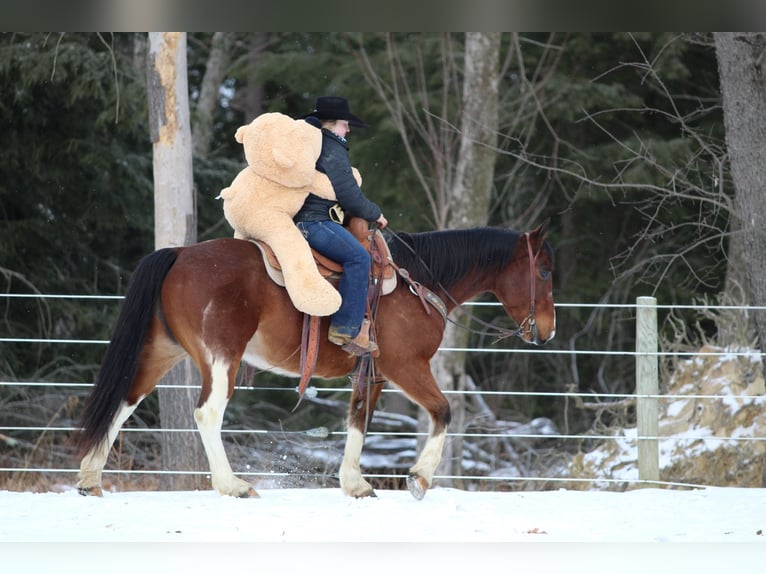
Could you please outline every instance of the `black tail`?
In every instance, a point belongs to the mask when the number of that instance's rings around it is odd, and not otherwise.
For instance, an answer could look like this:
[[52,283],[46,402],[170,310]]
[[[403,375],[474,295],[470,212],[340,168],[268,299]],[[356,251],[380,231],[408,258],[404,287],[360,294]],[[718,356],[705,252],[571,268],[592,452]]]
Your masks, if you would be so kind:
[[134,271],[111,338],[106,350],[101,367],[80,419],[80,431],[75,440],[82,455],[107,438],[109,428],[136,375],[140,356],[150,324],[155,303],[159,297],[164,279],[177,257],[177,249],[163,248],[143,257]]

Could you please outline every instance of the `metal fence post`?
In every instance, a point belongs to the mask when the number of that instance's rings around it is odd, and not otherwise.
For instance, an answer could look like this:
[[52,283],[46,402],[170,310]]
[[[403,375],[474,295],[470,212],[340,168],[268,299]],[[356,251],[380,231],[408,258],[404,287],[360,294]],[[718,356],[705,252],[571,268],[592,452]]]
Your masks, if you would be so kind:
[[637,429],[639,480],[646,481],[659,481],[658,409],[659,380],[658,357],[658,341],[656,297],[638,297],[636,319],[636,384],[637,406]]

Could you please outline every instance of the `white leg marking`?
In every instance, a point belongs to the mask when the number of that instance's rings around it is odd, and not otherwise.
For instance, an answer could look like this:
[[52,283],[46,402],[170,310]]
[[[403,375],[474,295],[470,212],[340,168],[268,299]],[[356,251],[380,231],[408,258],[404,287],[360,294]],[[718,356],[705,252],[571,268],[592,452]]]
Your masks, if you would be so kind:
[[348,427],[347,436],[344,454],[339,474],[341,487],[345,494],[356,497],[367,496],[371,495],[373,492],[371,485],[362,477],[360,465],[360,459],[364,441],[364,436],[362,432],[353,427]]
[[107,439],[89,451],[81,461],[79,475],[78,488],[88,489],[94,487],[101,488],[102,474],[103,469],[106,464],[111,447],[115,440],[122,426],[135,410],[145,396],[141,396],[134,406],[129,406],[123,401],[122,406],[115,416],[108,432]]
[[221,437],[221,429],[224,412],[228,402],[227,394],[228,388],[228,365],[214,360],[211,369],[212,375],[211,392],[205,404],[195,410],[194,415],[207,456],[210,468],[213,487],[222,495],[241,496],[247,495],[252,488],[250,484],[236,477],[232,470],[227,457]]
[[446,436],[446,429],[437,434],[430,434],[416,463],[410,470],[410,474],[419,476],[425,479],[430,487],[432,483],[434,473],[441,459]]

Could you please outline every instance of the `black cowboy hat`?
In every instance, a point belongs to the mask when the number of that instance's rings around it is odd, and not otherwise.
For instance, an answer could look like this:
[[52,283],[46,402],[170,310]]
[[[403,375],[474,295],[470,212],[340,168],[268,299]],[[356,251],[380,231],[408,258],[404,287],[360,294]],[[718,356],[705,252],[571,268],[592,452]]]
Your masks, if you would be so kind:
[[314,109],[309,113],[300,118],[314,117],[320,120],[335,120],[339,119],[348,121],[350,126],[355,127],[364,128],[369,127],[350,111],[348,100],[346,98],[334,96],[324,96],[316,98]]

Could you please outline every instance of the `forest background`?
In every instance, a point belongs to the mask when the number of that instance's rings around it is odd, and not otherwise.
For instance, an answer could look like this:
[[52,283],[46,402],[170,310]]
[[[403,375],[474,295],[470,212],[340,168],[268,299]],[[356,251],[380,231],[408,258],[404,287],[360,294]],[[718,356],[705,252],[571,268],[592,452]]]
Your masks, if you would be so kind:
[[[242,149],[233,139],[234,130],[262,112],[277,111],[297,117],[310,111],[317,96],[335,94],[349,98],[353,111],[372,127],[350,133],[351,159],[363,174],[365,192],[382,207],[394,232],[489,224],[527,230],[548,219],[557,260],[554,276],[556,302],[630,304],[640,295],[653,295],[664,305],[700,302],[751,303],[751,254],[739,233],[738,200],[731,170],[719,74],[720,40],[708,33],[189,33],[187,49],[198,241],[232,235],[216,197],[244,165]],[[0,41],[0,285],[3,293],[122,295],[137,261],[154,248],[154,190],[146,79],[146,33],[3,33]],[[635,387],[631,356],[490,354],[459,356],[459,366],[443,366],[451,384],[501,391],[632,393]],[[111,300],[2,298],[3,337],[108,340],[119,305]],[[1,380],[92,382],[103,354],[103,345],[3,343],[0,347]],[[633,311],[617,307],[585,307],[560,310],[553,349],[632,350],[634,343]],[[697,348],[702,343],[753,345],[758,328],[751,314],[684,310],[660,312],[664,346]],[[480,406],[498,420],[526,422],[545,417],[567,432],[585,432],[596,424],[629,423],[635,413],[578,408],[565,398],[490,397]],[[85,392],[4,385],[0,390],[0,418],[7,424],[74,425]],[[268,394],[252,404],[245,397],[230,406],[227,422],[247,429],[268,424],[307,426],[326,422],[327,408],[314,404],[287,423],[294,398]],[[39,439],[17,431],[0,440],[0,453],[29,462]],[[242,372],[242,384],[293,386],[267,373]],[[156,425],[158,404],[148,399],[135,424]],[[739,39],[756,54],[763,54],[763,34],[749,33]],[[382,408],[412,417],[415,411],[391,397]],[[488,345],[481,335],[451,334],[472,346]],[[475,310],[485,321],[504,321],[496,308]],[[72,457],[64,441],[53,440],[60,458]],[[30,446],[21,456],[11,442]],[[497,346],[520,347],[517,341],[504,341]],[[490,110],[492,121],[474,119]],[[470,424],[471,403],[462,428]]]

